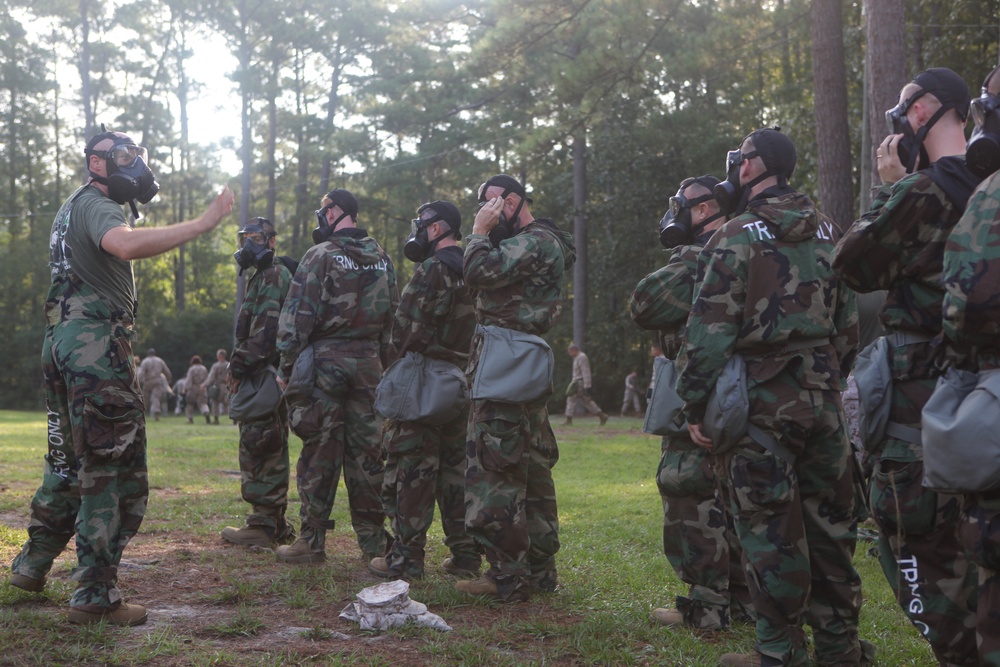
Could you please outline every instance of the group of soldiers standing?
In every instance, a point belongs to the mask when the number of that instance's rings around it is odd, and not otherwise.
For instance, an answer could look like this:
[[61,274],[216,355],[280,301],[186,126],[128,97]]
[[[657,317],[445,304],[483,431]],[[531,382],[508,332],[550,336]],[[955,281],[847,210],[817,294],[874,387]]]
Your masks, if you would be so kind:
[[[869,665],[875,646],[857,636],[862,583],[852,564],[858,521],[869,510],[879,530],[877,551],[882,569],[905,615],[928,641],[941,666],[1000,665],[1000,582],[997,578],[1000,504],[995,493],[938,492],[925,487],[921,412],[947,368],[985,372],[998,367],[997,229],[1000,217],[1000,67],[989,74],[976,100],[961,77],[944,67],[922,71],[900,91],[898,105],[885,113],[890,133],[876,151],[881,182],[869,211],[848,227],[826,217],[789,185],[796,163],[795,145],[775,128],[752,131],[728,157],[726,182],[711,176],[684,179],[660,225],[660,239],[670,251],[668,263],[639,282],[629,305],[638,326],[658,332],[663,352],[679,369],[676,387],[687,429],[664,437],[657,481],[664,507],[663,551],[688,589],[673,607],[652,612],[661,624],[717,631],[734,622],[755,622],[755,652],[722,656],[722,665],[810,665],[804,623],[811,625],[814,660],[819,665]],[[849,442],[841,397],[859,349],[857,295],[881,292],[885,299],[878,311],[891,381],[887,423],[882,435],[863,429],[863,458],[872,470],[866,479]],[[709,430],[714,388],[736,355],[743,360],[749,406],[747,431],[734,442]],[[965,126],[971,109],[975,126],[967,149]]]
[[209,370],[202,363],[201,356],[193,355],[187,374],[171,386],[172,375],[165,361],[157,355],[154,348],[148,348],[146,357],[137,364],[137,378],[146,412],[157,422],[161,414],[168,414],[168,399],[173,396],[176,401],[175,415],[185,412],[189,423],[193,423],[193,416],[196,409],[205,417],[207,423],[219,424],[219,416],[228,416],[229,404],[229,395],[227,384],[229,365],[225,348],[217,350],[215,362]]

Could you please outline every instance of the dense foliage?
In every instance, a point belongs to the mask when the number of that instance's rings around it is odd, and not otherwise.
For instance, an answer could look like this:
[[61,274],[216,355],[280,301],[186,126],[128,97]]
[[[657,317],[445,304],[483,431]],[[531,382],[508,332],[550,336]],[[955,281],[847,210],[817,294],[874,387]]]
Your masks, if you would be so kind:
[[[231,257],[238,220],[257,214],[273,218],[279,228],[280,251],[298,257],[308,246],[319,196],[332,187],[349,187],[361,196],[361,221],[395,258],[404,277],[410,272],[401,252],[409,221],[419,203],[441,197],[457,201],[471,228],[477,185],[493,172],[506,171],[525,179],[534,195],[534,212],[570,229],[578,213],[587,227],[586,287],[570,285],[570,294],[586,293],[586,345],[595,369],[597,397],[606,407],[615,405],[630,366],[648,373],[651,336],[630,324],[627,299],[637,280],[663,262],[654,227],[683,176],[722,172],[724,153],[754,128],[778,123],[800,148],[794,186],[815,196],[817,188],[809,1],[803,0],[562,0],[161,0],[97,2],[93,0],[0,0],[0,282],[0,338],[6,341],[7,372],[0,381],[0,406],[40,406],[39,350],[46,285],[47,234],[55,210],[82,180],[82,144],[100,122],[127,132],[149,148],[162,190],[139,224],[164,225],[198,214],[215,184],[231,180],[241,199],[240,212],[215,232],[161,257],[134,263],[141,304],[136,350],[154,345],[178,375],[195,352],[209,359],[230,340],[238,277]],[[998,9],[987,0],[905,2],[908,70],[946,64],[964,76],[974,90],[997,58]],[[851,152],[860,173],[865,42],[862,2],[843,2],[845,44]],[[188,137],[190,99],[211,93],[238,96],[244,112],[218,133],[236,138],[213,145],[193,145]],[[202,91],[189,61],[195,45],[212,39],[226,44],[236,59],[232,91]],[[559,352],[575,335],[568,313],[549,338]],[[574,182],[573,142],[586,147],[586,183]],[[228,152],[239,157],[242,174],[224,174],[219,157]],[[569,358],[558,353],[557,386],[568,373]],[[574,186],[585,186],[582,212],[574,208]]]

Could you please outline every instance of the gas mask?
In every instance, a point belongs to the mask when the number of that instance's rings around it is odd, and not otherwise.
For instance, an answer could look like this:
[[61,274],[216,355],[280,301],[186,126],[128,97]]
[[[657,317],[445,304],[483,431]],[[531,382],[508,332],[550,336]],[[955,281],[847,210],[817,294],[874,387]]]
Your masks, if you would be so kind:
[[317,226],[312,232],[312,240],[315,245],[328,241],[332,235],[336,230],[338,224],[350,214],[343,212],[331,225],[325,216],[327,212],[336,204],[332,204],[315,211],[317,219]]
[[759,156],[756,150],[744,154],[740,148],[736,150],[727,152],[726,167],[727,178],[714,187],[713,192],[715,200],[719,203],[721,215],[739,215],[744,212],[748,203],[751,188],[774,174],[766,170],[744,186],[740,182],[740,170],[742,163]]
[[885,112],[886,125],[889,133],[904,135],[897,145],[897,153],[901,163],[908,174],[927,168],[930,164],[930,160],[923,143],[927,134],[933,126],[950,108],[943,104],[931,117],[925,125],[914,131],[906,116],[907,111],[919,98],[931,91],[920,90],[903,102]]
[[1000,168],[1000,96],[989,94],[984,87],[980,97],[972,100],[970,110],[974,123],[974,128],[967,145],[966,162],[968,169],[975,175],[981,178],[986,178]]
[[[706,194],[689,200],[682,193],[684,188],[681,188],[669,201],[669,207],[659,224],[659,241],[664,248],[669,249],[692,242],[696,235],[693,228],[691,211],[693,207],[702,203],[713,200],[715,194]],[[698,227],[702,228],[708,223],[722,215],[720,212],[704,220]]]
[[406,240],[403,248],[404,256],[409,260],[416,263],[420,263],[431,257],[440,240],[445,237],[447,233],[443,233],[431,241],[428,236],[428,227],[435,222],[443,220],[442,216],[432,208],[423,205],[418,211],[418,216],[428,209],[434,214],[428,218],[416,218],[411,221],[411,234]]
[[[504,189],[500,197],[504,199],[511,194],[518,195],[519,201],[512,218],[507,218],[501,209],[499,220],[496,226],[488,232],[488,237],[494,247],[498,247],[502,241],[512,237],[516,234],[515,225],[524,203],[527,198],[523,192],[523,188],[519,191],[508,185],[503,185]],[[492,185],[502,185],[499,181],[503,175],[492,178],[484,184],[480,192],[479,209],[489,202],[485,194]],[[513,181],[509,176],[505,176],[503,182]]]
[[135,220],[140,218],[135,202],[136,199],[142,204],[146,204],[157,194],[159,187],[154,175],[147,165],[146,161],[148,156],[145,148],[133,144],[121,143],[113,146],[107,151],[92,151],[92,154],[105,158],[107,169],[107,178],[91,174],[93,180],[107,186],[109,198],[119,204],[129,203]]
[[254,267],[258,270],[266,269],[272,264],[275,254],[269,243],[274,234],[266,232],[263,223],[270,223],[266,218],[254,218],[246,224],[238,233],[238,249],[234,254],[234,258],[240,268],[240,275],[247,269]]

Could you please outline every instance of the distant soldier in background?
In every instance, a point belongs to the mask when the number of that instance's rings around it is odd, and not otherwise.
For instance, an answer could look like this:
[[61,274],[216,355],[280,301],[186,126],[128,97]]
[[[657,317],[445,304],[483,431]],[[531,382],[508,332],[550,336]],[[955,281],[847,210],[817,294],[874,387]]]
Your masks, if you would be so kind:
[[573,358],[572,373],[572,379],[567,391],[564,425],[572,425],[572,418],[579,403],[586,411],[599,417],[601,426],[607,422],[608,417],[592,398],[592,376],[588,356],[575,344],[570,344],[567,349],[568,354]]
[[156,355],[154,348],[148,348],[146,357],[138,367],[138,378],[142,392],[144,405],[147,413],[153,416],[154,420],[158,420],[160,412],[167,412],[167,399],[171,378],[170,370],[164,361]]
[[213,416],[214,423],[219,425],[219,415],[228,415],[229,397],[227,386],[227,380],[229,365],[227,358],[227,353],[225,349],[218,349],[217,354],[217,361],[213,364],[203,385],[208,397],[210,412]]
[[191,359],[189,368],[185,378],[185,412],[189,423],[193,423],[193,416],[196,408],[205,418],[206,423],[211,423],[209,412],[207,393],[203,387],[208,375],[208,371],[203,364],[200,355],[194,355]]

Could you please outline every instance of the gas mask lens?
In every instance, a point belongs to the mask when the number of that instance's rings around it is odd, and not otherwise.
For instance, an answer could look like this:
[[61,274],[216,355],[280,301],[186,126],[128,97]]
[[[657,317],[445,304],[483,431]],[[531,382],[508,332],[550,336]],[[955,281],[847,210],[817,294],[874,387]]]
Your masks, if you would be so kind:
[[980,127],[984,125],[987,117],[999,107],[998,100],[1000,100],[1000,96],[983,93],[981,97],[973,99],[970,104],[970,114],[976,127]]
[[252,232],[238,232],[238,247],[242,249],[247,241],[259,246],[265,245],[268,239],[267,234],[257,231]]
[[144,163],[148,164],[148,154],[145,148],[130,144],[120,144],[112,147],[108,152],[108,159],[112,161],[119,167],[128,167],[134,164],[137,158],[141,158]]

